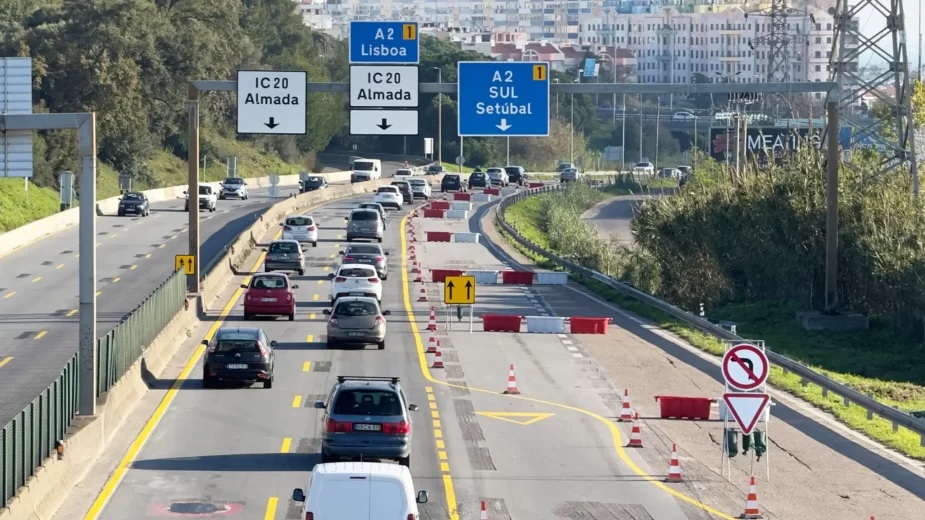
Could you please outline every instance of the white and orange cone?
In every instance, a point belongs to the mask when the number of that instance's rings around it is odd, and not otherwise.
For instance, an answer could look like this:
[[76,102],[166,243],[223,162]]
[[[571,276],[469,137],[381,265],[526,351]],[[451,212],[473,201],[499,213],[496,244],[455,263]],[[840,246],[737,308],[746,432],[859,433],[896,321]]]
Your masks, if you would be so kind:
[[435,353],[433,364],[431,368],[440,369],[445,368],[442,358],[442,354],[438,348]]
[[436,331],[437,329],[437,325],[434,307],[432,306],[431,305],[429,320],[427,329],[431,331]]
[[435,353],[438,351],[436,337],[432,334],[431,334],[429,339],[427,348],[425,352],[428,353]]
[[421,284],[420,295],[418,301],[419,302],[427,302],[427,296],[425,286],[422,280]]
[[760,513],[757,495],[756,479],[752,475],[744,513],[738,518],[747,519],[759,519],[763,518]]
[[630,439],[626,447],[642,448],[643,446],[641,431],[638,419],[638,412],[634,416]]
[[507,389],[502,393],[507,394],[513,394],[515,395],[520,393],[517,387],[514,365],[510,363],[509,372],[509,376],[508,378]]
[[624,396],[622,400],[622,407],[621,414],[618,420],[622,422],[627,422],[632,421],[633,417],[630,403],[630,399],[628,395],[628,389],[625,389]]
[[682,478],[676,444],[672,444],[672,450],[669,469],[667,477],[665,480],[668,482],[678,482],[682,481]]
[[488,520],[488,515],[485,501],[481,501],[481,509],[480,516],[479,520]]

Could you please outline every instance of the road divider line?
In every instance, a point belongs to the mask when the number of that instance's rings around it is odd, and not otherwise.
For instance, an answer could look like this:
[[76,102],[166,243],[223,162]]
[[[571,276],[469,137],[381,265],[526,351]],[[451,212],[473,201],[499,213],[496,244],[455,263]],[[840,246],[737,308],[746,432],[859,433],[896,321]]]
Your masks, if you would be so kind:
[[288,437],[287,437],[283,439],[282,444],[280,449],[280,453],[289,453],[292,439]]
[[56,269],[62,269],[64,265],[65,264],[60,264],[56,266]]
[[134,270],[138,267],[137,264],[132,264],[134,265],[131,265],[129,269],[132,270]]
[[316,319],[316,313],[310,313],[309,319],[312,320]]
[[[519,395],[501,394],[497,391],[458,385],[434,378],[427,363],[424,345],[417,323],[410,297],[411,290],[408,275],[407,237],[405,227],[410,213],[400,221],[401,272],[403,304],[408,315],[409,324],[417,349],[420,368],[423,376],[429,382],[447,387],[494,395],[502,395],[506,398],[531,402],[580,413],[597,420],[609,429],[616,455],[635,473],[644,480],[673,496],[724,520],[735,520],[734,518],[715,509],[664,484],[659,477],[651,475],[641,469],[629,456],[623,446],[622,435],[616,424],[604,417],[591,411],[559,403]],[[447,504],[451,520],[459,520],[451,474],[444,474],[443,479],[447,497]],[[434,420],[435,437],[442,438],[436,433],[439,426],[439,420]]]
[[45,330],[42,330],[44,331],[41,331],[36,335],[34,339],[38,340],[43,338],[47,333],[49,331]]
[[119,277],[115,277],[112,281],[112,283],[117,283],[119,282],[121,278]]
[[276,511],[278,503],[278,497],[270,497],[268,500],[266,511],[264,518],[264,520],[275,520]]
[[147,254],[146,254],[144,258],[146,259],[150,259],[152,255],[153,254],[149,253]]
[[166,243],[162,244],[161,244],[157,247],[160,248],[164,248],[166,247]]
[[40,276],[33,278],[32,281],[34,283],[39,281],[43,278]]
[[4,294],[4,299],[7,299],[11,297],[17,293],[15,291],[11,291],[13,292],[10,292],[5,295]]
[[314,340],[314,336],[310,334],[311,335],[307,335],[306,340],[307,343],[312,343]]
[[293,399],[291,408],[298,408],[301,406],[302,400],[302,396],[298,395],[295,395]]
[[78,313],[78,309],[71,309],[66,315],[66,317],[70,317],[73,316]]
[[[148,421],[134,440],[116,468],[110,476],[88,512],[83,520],[95,520],[108,502],[123,479],[130,466],[138,455],[180,390],[181,386],[196,366],[204,351],[205,347],[200,344],[195,350],[185,366],[163,398]],[[221,312],[208,331],[204,339],[211,340],[214,335],[224,322],[225,318],[230,314],[245,290],[239,287],[234,292]],[[250,271],[257,272],[267,253],[261,253]],[[243,285],[247,285],[253,276],[248,274],[243,281]],[[281,236],[281,231],[277,231],[276,237]]]
[[318,280],[318,285],[320,285],[324,283],[324,280]]
[[0,368],[1,368],[12,361],[15,358],[11,357],[5,357],[7,358],[0,359]]
[[303,372],[309,372],[311,367],[311,361],[307,361],[303,363]]
[[314,294],[313,297],[313,301],[318,301],[320,297],[320,295],[318,294]]
[[329,257],[331,259],[335,258],[336,254],[332,253]]
[[111,238],[116,238],[117,235],[115,234],[111,234],[110,233],[109,238],[113,239]]
[[329,270],[329,266],[324,266],[323,269],[323,271],[327,271]]
[[102,293],[102,291],[97,291],[96,294],[96,296],[100,296]]

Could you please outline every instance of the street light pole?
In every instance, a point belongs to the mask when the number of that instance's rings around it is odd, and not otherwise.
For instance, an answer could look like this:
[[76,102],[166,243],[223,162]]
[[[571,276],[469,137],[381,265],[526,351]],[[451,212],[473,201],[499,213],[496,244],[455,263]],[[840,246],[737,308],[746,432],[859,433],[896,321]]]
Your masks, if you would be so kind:
[[[438,93],[438,161],[442,166],[442,99],[443,95]],[[442,83],[442,69],[438,67],[432,67],[438,71],[438,83]]]

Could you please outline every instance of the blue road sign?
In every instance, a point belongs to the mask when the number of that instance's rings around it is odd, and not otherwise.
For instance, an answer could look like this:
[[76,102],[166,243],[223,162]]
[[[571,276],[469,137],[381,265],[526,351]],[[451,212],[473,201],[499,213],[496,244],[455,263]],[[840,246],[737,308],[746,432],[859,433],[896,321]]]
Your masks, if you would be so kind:
[[417,22],[389,21],[350,21],[349,48],[350,64],[420,64],[420,42]]
[[458,136],[549,136],[549,64],[545,62],[458,62]]

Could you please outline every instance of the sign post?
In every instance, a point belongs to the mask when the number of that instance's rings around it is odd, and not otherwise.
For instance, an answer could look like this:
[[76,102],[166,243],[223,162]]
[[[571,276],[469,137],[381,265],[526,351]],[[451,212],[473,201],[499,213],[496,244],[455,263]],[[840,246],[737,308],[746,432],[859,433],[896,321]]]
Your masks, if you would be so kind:
[[[766,391],[766,385],[770,369],[769,361],[762,341],[750,341],[741,343],[729,343],[721,363],[721,367],[725,382],[725,392],[722,397],[726,413],[722,416],[724,427],[724,440],[722,444],[722,468],[727,471],[727,478],[731,478],[731,463],[727,466],[730,455],[728,445],[730,437],[734,440],[738,438],[738,432],[728,423],[731,415],[743,436],[743,449],[754,432],[755,440],[753,453],[757,453],[759,445],[763,445],[768,431],[768,418],[764,416],[771,401]],[[769,455],[765,454],[767,478],[770,482]],[[765,422],[764,432],[755,430],[759,422]],[[751,461],[753,470],[755,457]]]
[[473,331],[474,313],[474,305],[476,297],[476,282],[474,276],[447,276],[444,280],[444,301],[445,305],[469,306],[469,329],[470,335]]
[[549,64],[545,62],[458,62],[458,136],[511,136],[515,137],[540,136],[547,137],[549,133]]

